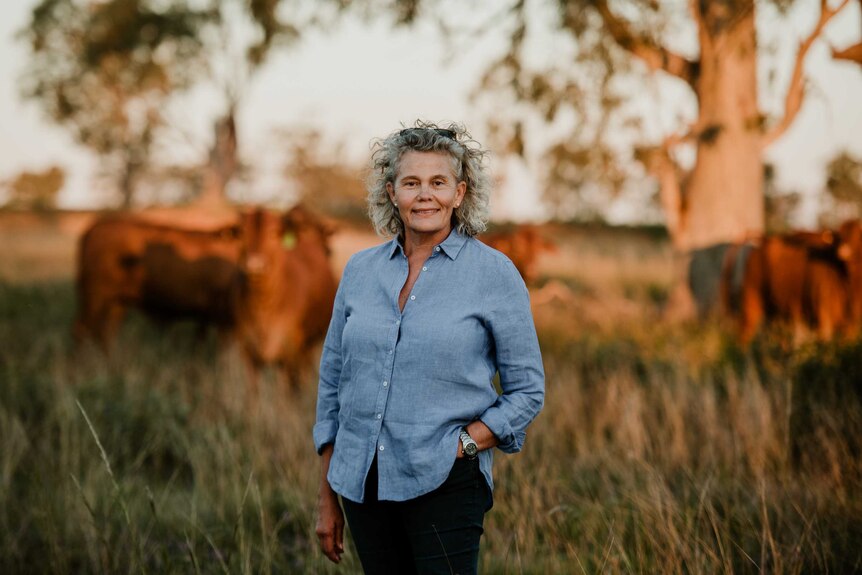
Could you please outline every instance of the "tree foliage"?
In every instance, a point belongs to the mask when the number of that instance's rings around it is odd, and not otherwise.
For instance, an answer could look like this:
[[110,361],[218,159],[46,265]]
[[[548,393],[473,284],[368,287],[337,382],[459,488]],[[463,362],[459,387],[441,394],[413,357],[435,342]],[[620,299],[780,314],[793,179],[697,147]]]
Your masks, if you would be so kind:
[[800,207],[802,198],[798,191],[781,190],[778,186],[776,180],[776,171],[774,165],[767,162],[764,166],[764,186],[765,214],[766,218],[765,229],[767,233],[781,233],[789,231],[795,227],[794,220]]
[[300,129],[283,134],[288,151],[284,167],[284,176],[296,186],[298,199],[316,211],[337,218],[366,222],[366,191],[362,177],[363,167],[352,165],[338,145],[333,153],[325,144],[320,133],[314,129]]
[[[783,97],[783,110],[766,109],[761,103],[777,99],[760,97],[759,58],[768,52],[758,22],[765,17],[781,22],[782,15],[797,7],[791,0],[714,0],[683,3],[657,0],[513,0],[494,4],[493,14],[480,25],[449,21],[448,29],[473,41],[483,29],[503,30],[506,48],[481,79],[475,95],[492,94],[494,114],[490,122],[499,147],[543,158],[547,197],[558,208],[555,212],[583,209],[585,199],[603,191],[606,200],[642,184],[644,168],[655,177],[668,229],[678,249],[686,249],[737,239],[764,230],[763,151],[793,124],[806,98],[804,64],[812,46],[851,0],[821,0],[819,12],[797,43]],[[394,0],[396,8],[416,4]]]
[[[803,65],[808,51],[830,20],[846,6],[847,0],[822,3],[820,15],[798,46],[781,114],[773,119],[758,103],[756,79],[751,75],[749,95],[723,87],[729,83],[743,84],[748,80],[740,75],[746,63],[732,63],[727,53],[738,49],[756,70],[758,54],[738,38],[747,33],[755,35],[754,23],[759,13],[772,10],[775,17],[793,7],[789,1],[759,3],[743,0],[720,0],[684,4],[646,0],[618,2],[611,0],[559,0],[553,3],[538,3],[517,0],[510,5],[510,50],[487,73],[482,87],[507,90],[516,103],[526,103],[525,115],[546,125],[562,121],[572,128],[544,154],[549,176],[548,191],[562,186],[577,194],[597,185],[614,195],[640,174],[632,168],[635,159],[657,177],[670,230],[675,235],[685,232],[686,218],[704,199],[692,189],[717,176],[713,170],[698,180],[696,171],[707,153],[719,147],[718,139],[731,137],[734,121],[758,141],[751,145],[756,155],[783,134],[793,122],[805,97]],[[530,55],[530,42],[544,34],[554,34],[557,53],[546,65]],[[749,189],[761,190],[759,170],[750,172]],[[732,98],[751,99],[751,106],[732,109]],[[545,16],[537,19],[530,11],[543,7]],[[724,163],[732,164],[730,155]]]
[[[174,97],[202,80],[216,81],[227,95],[226,114],[217,120],[217,140],[221,125],[235,123],[234,112],[245,80],[264,63],[273,46],[298,39],[303,15],[294,9],[301,2],[282,0],[41,0],[33,10],[30,23],[20,34],[30,48],[31,59],[23,78],[23,95],[36,101],[51,120],[69,129],[77,142],[101,156],[103,172],[117,185],[124,205],[129,206],[142,176],[149,173],[160,136],[167,124],[166,109]],[[244,71],[236,74],[229,44],[240,37],[245,42]],[[229,178],[237,159],[222,157],[224,150],[217,150],[219,176]]]
[[[830,161],[827,167],[826,190],[834,206],[833,212],[837,219],[856,218],[862,216],[862,158],[858,158],[846,151],[842,151]],[[841,222],[831,222],[836,224]]]
[[66,172],[59,166],[53,166],[45,170],[37,172],[23,171],[5,184],[8,196],[6,206],[15,209],[38,210],[48,210],[56,207],[57,197],[65,182]]
[[110,0],[99,2],[80,0],[42,0],[33,10],[30,24],[22,33],[30,48],[31,60],[24,77],[23,92],[26,97],[35,99],[52,120],[70,129],[77,141],[102,157],[103,168],[117,183],[125,206],[131,203],[136,181],[149,162],[157,132],[164,124],[164,110],[168,100],[177,92],[187,88],[206,71],[203,28],[217,21],[218,12],[212,8],[196,9],[185,3],[150,0]]

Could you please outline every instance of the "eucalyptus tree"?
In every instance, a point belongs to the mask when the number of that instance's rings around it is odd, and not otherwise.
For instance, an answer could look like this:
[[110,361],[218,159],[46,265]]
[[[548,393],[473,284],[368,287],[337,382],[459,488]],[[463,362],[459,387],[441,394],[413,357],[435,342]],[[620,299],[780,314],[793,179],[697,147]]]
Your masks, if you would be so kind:
[[[235,112],[243,85],[251,74],[262,65],[273,48],[283,42],[299,38],[299,27],[281,15],[290,4],[302,4],[301,0],[40,0],[32,11],[30,22],[19,34],[29,46],[30,58],[22,79],[22,94],[36,101],[51,120],[70,130],[76,141],[99,155],[103,174],[113,181],[126,208],[132,203],[136,187],[152,161],[153,154],[168,123],[166,111],[170,102],[179,94],[204,81],[218,82],[226,97],[224,116],[216,119],[214,143],[203,173],[203,188],[219,194],[237,169]],[[240,63],[219,61],[233,49],[225,46],[236,41],[245,47]],[[237,32],[237,15],[242,18]]]
[[30,48],[30,59],[23,78],[23,94],[37,101],[50,119],[71,131],[76,141],[99,155],[103,173],[115,181],[124,206],[130,205],[138,179],[149,163],[155,139],[164,122],[163,112],[167,102],[174,94],[189,87],[206,71],[203,29],[217,22],[219,12],[211,7],[199,9],[176,2],[168,4],[151,0],[110,0],[99,2],[84,0],[41,0],[33,9],[30,23],[21,33]]
[[[488,66],[476,87],[475,96],[508,97],[509,107],[494,101],[490,130],[509,151],[525,154],[532,139],[550,143],[544,154],[547,196],[562,215],[573,209],[600,215],[601,208],[589,200],[598,189],[617,193],[649,171],[658,183],[658,197],[670,237],[679,252],[764,233],[764,193],[769,187],[763,176],[772,168],[764,161],[766,149],[785,135],[797,118],[809,92],[805,66],[810,53],[834,18],[845,12],[854,0],[513,0],[464,4],[449,0],[342,0],[332,3],[371,18],[386,13],[396,25],[409,25],[423,19],[438,22],[450,47],[449,57],[458,58],[484,36],[505,35],[505,51]],[[776,58],[775,36],[784,37],[795,27],[788,22],[803,13],[807,20],[803,34],[793,40],[791,60],[784,62]],[[861,26],[859,43],[831,50],[835,59],[860,62]],[[764,103],[782,101],[777,115]],[[685,117],[684,108],[692,109],[693,117]],[[784,82],[762,80],[785,76]]]
[[[439,15],[455,38],[466,28],[469,44],[481,30],[505,30],[505,50],[482,77],[476,95],[489,92],[508,97],[509,106],[494,105],[493,129],[514,151],[529,149],[530,133],[546,140],[563,133],[547,147],[544,155],[550,198],[564,209],[568,197],[577,200],[597,188],[620,192],[648,171],[656,178],[664,221],[678,253],[722,242],[737,240],[764,232],[764,152],[791,128],[806,99],[806,58],[831,21],[846,8],[851,0],[797,2],[786,0],[514,0],[486,4],[491,14],[479,27]],[[780,89],[774,81],[765,95],[758,74],[780,65],[762,34],[784,24],[781,19],[804,8],[815,9],[784,73],[790,79]],[[451,3],[413,0],[392,0],[391,8],[411,21],[438,13],[441,5],[457,10]],[[763,102],[783,101],[783,109],[772,118]]]

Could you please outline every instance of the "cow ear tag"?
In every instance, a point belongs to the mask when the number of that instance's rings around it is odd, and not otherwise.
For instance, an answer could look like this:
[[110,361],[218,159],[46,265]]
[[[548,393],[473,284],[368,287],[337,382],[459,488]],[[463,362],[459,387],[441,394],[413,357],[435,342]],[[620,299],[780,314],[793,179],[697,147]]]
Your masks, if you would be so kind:
[[282,240],[282,246],[286,249],[290,250],[294,248],[296,244],[296,238],[295,234],[291,232],[288,232],[283,235]]

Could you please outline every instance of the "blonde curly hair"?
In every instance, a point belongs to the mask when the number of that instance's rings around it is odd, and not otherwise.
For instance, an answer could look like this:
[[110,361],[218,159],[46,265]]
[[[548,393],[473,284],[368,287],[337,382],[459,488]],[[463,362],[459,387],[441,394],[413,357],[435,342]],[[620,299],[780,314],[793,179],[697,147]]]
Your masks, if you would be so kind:
[[387,182],[394,185],[404,152],[411,151],[447,153],[451,160],[453,173],[459,181],[466,182],[466,193],[459,207],[453,210],[453,227],[465,235],[474,236],[486,230],[489,214],[490,179],[486,172],[484,163],[487,153],[467,132],[463,125],[453,124],[442,126],[417,120],[413,127],[401,129],[373,142],[372,167],[367,179],[367,191],[368,213],[376,232],[382,236],[404,235],[404,224],[397,209],[392,203],[386,188]]

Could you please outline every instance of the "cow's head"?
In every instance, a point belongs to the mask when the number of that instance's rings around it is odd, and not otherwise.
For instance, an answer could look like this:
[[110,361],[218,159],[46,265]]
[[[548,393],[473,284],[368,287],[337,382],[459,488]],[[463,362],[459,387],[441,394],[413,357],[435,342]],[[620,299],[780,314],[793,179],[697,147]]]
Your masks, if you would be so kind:
[[843,223],[839,229],[838,234],[839,239],[837,249],[838,257],[846,262],[849,269],[858,271],[862,271],[862,223],[858,220],[851,220]]
[[301,203],[291,209],[282,216],[283,230],[283,246],[288,249],[301,245],[308,249],[315,246],[321,247],[328,255],[329,251],[329,239],[336,230],[335,224],[305,208]]
[[282,245],[284,233],[284,223],[280,215],[262,208],[254,208],[241,214],[241,247],[240,266],[246,277],[257,277],[278,265],[279,257],[283,250]]

